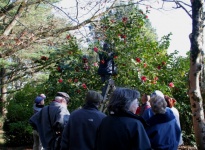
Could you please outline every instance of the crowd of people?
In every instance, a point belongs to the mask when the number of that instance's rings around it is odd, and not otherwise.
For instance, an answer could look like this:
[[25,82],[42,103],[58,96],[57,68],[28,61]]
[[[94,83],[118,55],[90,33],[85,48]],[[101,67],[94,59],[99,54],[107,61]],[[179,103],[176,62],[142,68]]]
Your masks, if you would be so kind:
[[176,102],[175,99],[163,94],[161,91],[157,90],[150,94],[144,94],[140,97],[140,92],[129,88],[117,87],[113,92],[109,100],[106,114],[98,110],[98,108],[103,99],[102,94],[93,90],[89,90],[85,98],[85,102],[83,106],[75,110],[70,114],[67,108],[70,101],[70,98],[68,94],[64,92],[58,92],[52,102],[48,106],[44,106],[45,95],[41,94],[35,98],[34,111],[34,115],[28,120],[34,130],[34,142],[33,149],[36,150],[116,150],[177,150],[178,146],[183,144],[182,136],[181,132],[179,114],[178,110],[174,106]]

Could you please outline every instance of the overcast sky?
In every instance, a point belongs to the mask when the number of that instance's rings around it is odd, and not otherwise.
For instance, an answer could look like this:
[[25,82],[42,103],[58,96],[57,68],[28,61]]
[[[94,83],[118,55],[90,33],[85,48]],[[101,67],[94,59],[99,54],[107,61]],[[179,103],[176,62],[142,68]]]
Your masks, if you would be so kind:
[[184,10],[180,9],[176,10],[166,11],[161,12],[157,10],[151,10],[151,12],[152,13],[148,14],[150,20],[152,24],[152,27],[156,28],[158,36],[160,37],[169,33],[172,32],[171,41],[170,46],[168,50],[170,52],[174,52],[172,51],[177,50],[179,51],[179,55],[185,56],[186,52],[190,50],[190,46],[189,35],[191,33],[192,27],[192,21],[190,17],[186,14]]

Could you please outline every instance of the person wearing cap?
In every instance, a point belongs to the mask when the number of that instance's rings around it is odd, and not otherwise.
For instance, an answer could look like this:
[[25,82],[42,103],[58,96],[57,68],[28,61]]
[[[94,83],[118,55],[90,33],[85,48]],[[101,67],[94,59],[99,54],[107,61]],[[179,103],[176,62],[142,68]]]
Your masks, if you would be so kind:
[[111,97],[108,105],[108,109],[109,115],[105,117],[100,125],[97,133],[96,144],[96,150],[151,150],[151,145],[148,137],[144,128],[145,125],[146,127],[146,122],[139,116],[135,115],[136,110],[139,104],[138,100],[140,96],[140,94],[137,90],[133,90],[128,88],[117,87],[114,91]]
[[[176,103],[176,100],[175,99],[170,97],[167,95],[164,96],[166,103],[167,101],[167,107],[168,107],[172,110],[175,117],[178,125],[181,130],[180,120],[179,113],[179,111],[174,107]],[[179,145],[182,145],[183,143],[182,135],[181,133],[180,138]]]
[[166,108],[167,104],[163,96],[152,96],[150,100],[151,107],[154,114],[154,115],[147,120],[147,124],[150,125],[145,128],[148,135],[151,143],[152,149],[157,150],[157,149],[170,150],[177,150],[180,138],[180,135],[181,131],[178,125],[174,115],[172,111],[166,111]]
[[62,133],[64,127],[68,121],[70,113],[69,112],[67,108],[67,106],[70,100],[70,98],[68,94],[64,92],[58,92],[55,97],[55,98],[49,105],[42,108],[39,112],[34,114],[29,120],[29,122],[34,129],[38,131],[44,150],[50,150],[54,149],[55,140],[57,135],[57,133]]
[[46,98],[45,94],[41,94],[35,98],[33,109],[35,114],[36,113],[39,112],[44,106],[44,99],[46,99]]
[[[142,115],[142,118],[146,121],[154,115],[154,111],[153,113],[151,106],[150,108],[146,109]],[[158,96],[164,98],[164,94],[160,91],[159,90],[155,90],[150,96],[150,98],[152,98]],[[166,107],[165,110],[169,112],[172,111],[169,107]]]
[[[34,103],[34,104],[33,108],[34,114],[40,111],[44,106],[44,99],[46,99],[46,98],[45,94],[41,94],[35,98]],[[39,135],[37,131],[35,130],[33,130],[33,139],[34,141],[33,146],[33,150],[41,150],[43,149]]]
[[66,150],[70,149],[70,150],[74,149],[79,150],[93,150],[95,145],[96,132],[102,120],[106,115],[98,110],[98,107],[103,98],[101,94],[95,91],[91,90],[89,90],[85,98],[85,103],[81,109],[78,109],[72,112],[69,118],[69,119],[68,123],[64,129],[61,142],[61,150]]

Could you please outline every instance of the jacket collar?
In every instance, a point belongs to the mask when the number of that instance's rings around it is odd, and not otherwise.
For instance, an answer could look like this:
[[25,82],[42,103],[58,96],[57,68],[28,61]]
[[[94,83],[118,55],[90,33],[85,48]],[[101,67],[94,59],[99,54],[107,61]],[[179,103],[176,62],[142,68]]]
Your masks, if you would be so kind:
[[166,111],[165,114],[157,114],[153,115],[150,119],[147,120],[147,123],[151,126],[158,124],[159,124],[171,121],[171,120],[175,119],[175,117],[172,111],[170,110],[171,111]]
[[95,104],[91,103],[87,103],[83,105],[83,108],[86,109],[94,109],[98,110],[97,106]]
[[110,115],[111,116],[126,117],[133,118],[139,120],[144,126],[144,127],[148,126],[148,125],[144,119],[140,116],[136,115],[129,111],[124,111],[126,110],[122,111],[115,113],[117,112],[112,112],[111,110]]

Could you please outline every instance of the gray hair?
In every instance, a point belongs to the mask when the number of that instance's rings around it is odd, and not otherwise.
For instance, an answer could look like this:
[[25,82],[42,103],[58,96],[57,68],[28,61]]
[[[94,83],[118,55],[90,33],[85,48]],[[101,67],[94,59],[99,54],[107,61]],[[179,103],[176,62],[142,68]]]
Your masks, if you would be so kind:
[[58,96],[56,96],[55,99],[55,101],[58,101],[64,99],[64,97]]
[[121,88],[119,87],[115,89],[110,99],[108,106],[108,111],[111,112],[116,112],[129,111],[131,105],[134,100],[139,99],[140,95],[139,91],[126,88]]
[[152,110],[155,114],[163,114],[167,111],[166,110],[167,103],[163,97],[159,96],[153,96],[155,97],[151,97],[150,102]]

